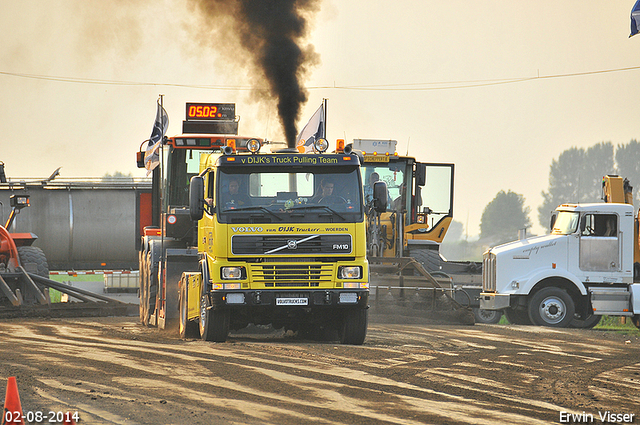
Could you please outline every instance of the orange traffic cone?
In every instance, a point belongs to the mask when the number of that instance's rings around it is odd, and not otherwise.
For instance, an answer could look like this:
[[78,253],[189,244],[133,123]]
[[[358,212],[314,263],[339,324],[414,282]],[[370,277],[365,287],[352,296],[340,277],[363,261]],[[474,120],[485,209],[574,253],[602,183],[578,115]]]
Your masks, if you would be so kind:
[[23,413],[20,402],[16,378],[14,377],[9,377],[7,383],[6,398],[5,396],[4,410],[2,418],[2,425],[24,425],[23,417]]

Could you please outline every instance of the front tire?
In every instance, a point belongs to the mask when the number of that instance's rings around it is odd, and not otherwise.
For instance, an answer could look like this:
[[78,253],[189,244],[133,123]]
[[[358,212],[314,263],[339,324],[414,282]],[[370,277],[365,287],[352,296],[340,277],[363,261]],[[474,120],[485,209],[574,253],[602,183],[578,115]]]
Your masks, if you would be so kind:
[[229,332],[230,326],[230,312],[227,310],[215,310],[208,305],[208,297],[204,294],[201,298],[200,309],[200,316],[199,329],[201,338],[206,341],[219,342],[225,342]]
[[342,327],[339,333],[340,335],[340,342],[343,344],[358,345],[362,345],[366,336],[368,321],[368,309],[352,309],[350,310],[345,310]]
[[529,317],[534,324],[542,326],[557,327],[568,327],[574,317],[575,311],[575,303],[569,294],[563,289],[551,287],[547,287],[542,289],[534,294],[529,303]]

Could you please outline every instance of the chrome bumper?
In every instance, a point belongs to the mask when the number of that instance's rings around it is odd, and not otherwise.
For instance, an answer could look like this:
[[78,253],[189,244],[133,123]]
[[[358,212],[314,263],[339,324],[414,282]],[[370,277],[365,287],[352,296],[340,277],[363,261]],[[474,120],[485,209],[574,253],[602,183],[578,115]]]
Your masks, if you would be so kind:
[[486,310],[501,310],[510,307],[510,294],[504,294],[488,293],[482,292],[480,295],[480,308]]

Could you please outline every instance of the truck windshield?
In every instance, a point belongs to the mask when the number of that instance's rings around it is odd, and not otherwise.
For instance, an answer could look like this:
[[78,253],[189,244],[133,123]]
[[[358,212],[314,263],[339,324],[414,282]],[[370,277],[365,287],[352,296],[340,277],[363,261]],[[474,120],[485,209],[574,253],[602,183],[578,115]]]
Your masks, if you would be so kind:
[[[385,181],[388,193],[387,210],[393,210],[395,206],[399,211],[401,206],[407,202],[406,193],[406,187],[409,183],[409,194],[412,190],[412,182],[405,179],[405,174],[410,175],[411,169],[407,163],[398,161],[393,163],[368,164],[361,167],[361,171],[364,185],[365,204],[372,202],[373,198],[373,184],[377,181]],[[410,204],[408,209],[410,210]]]
[[256,168],[250,173],[246,173],[245,169],[236,171],[235,169],[221,170],[218,175],[218,188],[215,202],[219,221],[228,223],[311,222],[354,222],[362,220],[363,215],[361,179],[356,167],[312,167],[308,170],[293,170],[287,173],[281,168],[276,169],[272,167]]
[[578,225],[579,221],[579,213],[575,212],[559,211],[551,233],[553,234],[566,235],[573,233],[577,230]]

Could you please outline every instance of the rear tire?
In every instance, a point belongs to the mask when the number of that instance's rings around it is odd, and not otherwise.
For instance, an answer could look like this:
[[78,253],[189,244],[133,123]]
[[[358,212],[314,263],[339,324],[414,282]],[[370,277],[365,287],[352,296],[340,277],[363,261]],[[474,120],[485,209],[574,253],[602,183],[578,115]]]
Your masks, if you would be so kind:
[[340,333],[340,342],[343,344],[358,345],[362,345],[366,336],[368,321],[368,309],[351,309],[345,311],[342,325]]
[[[33,272],[37,275],[45,278],[49,278],[49,270],[46,257],[42,249],[32,246],[18,246],[17,250],[20,262],[27,272]],[[25,265],[30,264],[29,267]]]
[[542,288],[530,298],[528,310],[531,321],[535,324],[540,326],[559,327],[563,328],[568,326],[574,318],[575,310],[575,303],[569,294],[563,289],[552,287]]
[[[152,251],[149,251],[144,262],[145,269],[143,279],[140,298],[140,309],[141,321],[144,326],[149,326],[151,321],[150,320],[152,314],[156,314],[156,305],[157,291],[158,287],[157,282],[158,265],[153,263]],[[157,320],[153,321],[157,324]]]
[[502,311],[492,310],[486,310],[478,308],[473,308],[473,312],[475,317],[476,323],[491,324],[497,324],[501,319],[502,315]]
[[635,315],[631,317],[632,324],[633,323],[639,330],[640,328],[640,315]]
[[[147,281],[146,258],[146,251],[141,251],[139,255],[139,272],[140,276],[139,285],[139,317],[141,325],[146,325],[148,322],[147,309],[145,303],[142,301],[146,299],[147,287]],[[147,319],[145,323],[145,318]]]
[[208,297],[204,294],[201,298],[200,309],[200,316],[199,329],[201,338],[206,341],[219,342],[225,342],[229,332],[230,326],[230,312],[227,310],[215,310],[208,306]]
[[526,310],[521,310],[508,308],[504,310],[504,314],[507,319],[511,324],[520,325],[531,325],[532,323]]
[[180,290],[179,305],[180,309],[179,328],[179,334],[182,339],[191,338],[196,338],[199,336],[198,329],[198,325],[196,322],[188,320],[188,286],[186,280],[182,279],[180,283]]
[[[23,268],[27,273],[31,273],[49,279],[49,269],[45,254],[42,249],[32,246],[18,246],[17,251],[20,263]],[[40,295],[30,288],[25,288],[26,290],[22,295],[26,303],[38,303],[40,299]],[[49,293],[48,302],[58,302],[52,300],[59,300],[61,295],[59,291],[53,288],[49,288]],[[45,286],[39,283],[36,283],[37,288],[43,293]]]
[[569,327],[576,328],[587,329],[591,329],[597,325],[600,321],[602,317],[601,315],[592,315],[584,320],[575,318],[570,322]]
[[418,262],[423,265],[426,270],[433,274],[432,272],[440,271],[442,264],[442,258],[440,255],[439,250],[435,249],[421,248],[410,250],[408,255],[413,258]]

